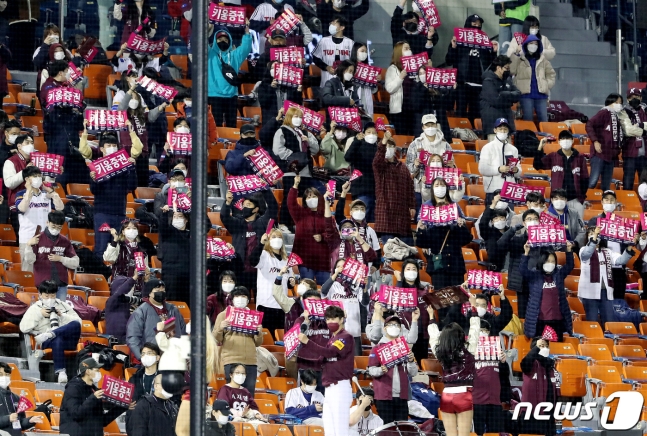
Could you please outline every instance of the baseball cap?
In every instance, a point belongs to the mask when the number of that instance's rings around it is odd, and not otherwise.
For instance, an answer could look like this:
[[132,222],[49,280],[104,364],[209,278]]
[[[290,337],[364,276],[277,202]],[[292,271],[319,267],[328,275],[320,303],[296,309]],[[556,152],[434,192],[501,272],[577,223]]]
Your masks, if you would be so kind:
[[231,415],[231,411],[229,406],[227,402],[223,400],[215,400],[212,407],[212,411],[220,411],[223,415],[227,416]]
[[154,289],[160,287],[165,287],[165,286],[164,282],[156,278],[152,278],[147,282],[145,283],[144,288],[142,295],[144,298],[148,298],[153,290]]
[[477,14],[472,14],[474,15],[470,15],[467,19],[466,22],[472,22],[481,21],[482,25],[484,23],[484,19],[480,16]]
[[99,363],[93,358],[85,358],[79,365],[79,372],[83,372],[88,369],[100,368],[104,365]]
[[641,96],[642,94],[642,90],[638,88],[634,87],[633,87],[629,89],[627,93],[627,97],[630,97],[636,95]]
[[240,130],[240,134],[256,133],[255,128],[252,124],[245,124],[241,126]]
[[507,119],[505,118],[498,118],[495,122],[494,127],[496,128],[502,125],[509,127],[509,124]]
[[607,195],[611,195],[615,198],[617,199],[617,197],[615,191],[611,190],[607,190],[603,192],[602,197],[605,197]]
[[357,200],[352,201],[350,205],[350,209],[351,209],[355,206],[360,205],[365,207],[365,208],[367,207],[365,202],[360,199],[355,199]]
[[228,40],[230,36],[229,36],[228,32],[224,31],[225,30],[221,30],[216,33],[216,39],[222,36],[224,36],[228,38]]
[[396,321],[402,324],[402,322],[401,318],[396,315],[392,315],[386,318],[384,323],[385,325],[391,321]]
[[184,177],[184,173],[182,170],[178,169],[173,169],[169,174],[169,178],[170,178],[181,175],[182,176]]
[[271,38],[281,38],[286,39],[286,35],[284,31],[280,29],[274,29],[271,34]]
[[437,123],[437,119],[435,115],[433,114],[427,114],[422,117],[422,121],[421,124],[424,125],[428,123]]

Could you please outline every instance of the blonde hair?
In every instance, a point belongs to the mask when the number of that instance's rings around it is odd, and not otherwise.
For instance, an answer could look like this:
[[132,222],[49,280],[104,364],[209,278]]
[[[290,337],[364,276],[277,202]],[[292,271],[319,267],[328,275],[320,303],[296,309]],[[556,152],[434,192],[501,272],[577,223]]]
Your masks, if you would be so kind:
[[[271,240],[273,236],[277,235],[283,238],[283,234],[282,234],[281,230],[274,228],[276,229],[272,229],[268,235],[267,241],[264,245],[264,250],[268,252],[273,255],[275,253],[270,245],[270,240]],[[285,249],[285,241],[280,250],[282,260],[286,260],[288,256],[287,257],[287,253]]]
[[399,70],[403,70],[403,66],[401,61],[403,49],[403,47],[406,43],[408,46],[408,42],[404,41],[400,41],[398,42],[397,42],[393,49],[393,52],[391,61],[391,65],[395,65]]
[[300,114],[301,118],[303,117],[303,112],[299,109],[295,107],[292,107],[288,109],[284,118],[283,125],[289,127],[293,128],[292,120],[296,115],[298,118],[297,114]]

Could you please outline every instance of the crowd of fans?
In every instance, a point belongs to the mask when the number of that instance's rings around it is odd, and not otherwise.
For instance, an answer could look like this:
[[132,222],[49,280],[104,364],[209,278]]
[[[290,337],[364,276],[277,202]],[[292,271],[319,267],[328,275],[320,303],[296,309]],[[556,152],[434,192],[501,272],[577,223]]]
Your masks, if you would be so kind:
[[[298,384],[280,397],[289,421],[323,427],[326,436],[367,435],[385,425],[417,418],[413,382],[428,382],[425,361],[436,359],[443,383],[439,406],[442,422],[417,420],[454,436],[502,432],[551,435],[556,433],[556,420],[511,421],[511,403],[557,401],[559,381],[549,343],[573,336],[573,319],[564,282],[578,264],[580,277],[578,295],[588,321],[616,321],[613,300],[624,300],[630,261],[639,278],[647,278],[647,232],[638,232],[628,244],[605,240],[598,222],[620,211],[617,192],[610,187],[620,159],[624,179],[613,184],[638,194],[642,211],[647,211],[647,115],[639,88],[608,96],[602,109],[586,123],[586,135],[574,135],[569,129],[523,144],[514,120],[545,122],[556,74],[550,62],[557,55],[526,0],[495,3],[500,32],[492,47],[468,47],[455,40],[441,42],[434,28],[426,25],[417,5],[405,13],[406,0],[396,5],[391,22],[393,56],[378,88],[353,81],[358,63],[369,63],[371,53],[352,23],[367,13],[370,0],[285,3],[281,0],[242,3],[250,12],[244,28],[209,27],[208,91],[210,145],[222,147],[216,127],[237,127],[241,100],[259,103],[262,115],[239,126],[239,139],[228,147],[218,171],[231,177],[257,174],[248,159],[261,146],[284,172],[263,191],[246,194],[224,191],[216,234],[236,256],[208,260],[209,377],[222,373],[226,381],[209,398],[208,434],[233,436],[235,421],[258,427],[276,418],[263,413],[255,400],[259,374],[279,365],[263,346],[300,324],[299,352],[285,362],[285,370]],[[65,157],[63,173],[54,179],[31,160],[38,132],[2,112],[0,220],[13,226],[22,261],[11,268],[33,273],[38,293],[18,322],[21,333],[32,336],[36,349],[51,349],[56,382],[66,386],[60,412],[60,432],[74,436],[102,436],[105,427],[125,412],[127,435],[188,435],[187,392],[177,396],[164,390],[158,367],[165,338],[191,334],[178,305],[190,303],[190,211],[169,200],[172,191],[192,196],[190,181],[193,165],[208,165],[173,153],[165,132],[191,133],[191,91],[169,73],[169,43],[158,57],[134,52],[127,43],[132,32],[154,41],[159,34],[152,0],[116,2],[111,16],[123,29],[112,58],[94,41],[99,53],[92,62],[110,65],[119,75],[111,109],[125,111],[127,130],[96,134],[80,108],[47,105],[49,92],[59,88],[86,89],[86,81],[70,82],[71,69],[87,67],[79,50],[93,35],[77,35],[65,44],[56,25],[47,25],[29,68],[38,72],[36,96],[42,108],[45,151]],[[66,351],[76,351],[81,337],[82,317],[67,292],[76,271],[106,268],[111,290],[104,310],[105,334],[129,348],[134,394],[129,408],[108,403],[100,386],[102,362],[88,355],[70,370]],[[425,168],[457,168],[456,155],[466,151],[453,145],[448,115],[482,121],[474,172],[452,186],[441,176],[428,181]],[[506,333],[527,337],[531,348],[519,357],[523,381],[521,391],[512,393],[510,355],[504,351],[493,365],[483,365],[477,354],[478,341]],[[458,69],[455,87],[442,90],[427,86],[426,73],[431,61],[411,76],[403,67],[402,56],[432,52],[439,43],[449,46],[444,65]],[[304,47],[303,67],[320,75],[305,75],[312,93],[304,100],[305,86],[292,89],[276,82],[270,48]],[[0,362],[0,430],[14,434],[41,422],[17,412],[18,395],[11,392],[11,366]],[[70,184],[89,184],[88,229],[95,230],[92,255],[64,232],[77,226],[80,214],[68,211]],[[329,117],[319,133],[305,129],[303,109],[283,106],[288,101],[317,109],[333,107],[358,108],[362,121],[358,131]],[[505,200],[504,185],[525,183],[522,161],[549,173],[550,195],[529,192],[522,207]],[[528,230],[546,219],[564,225],[567,243],[556,250],[531,246]],[[396,311],[375,300],[383,285],[415,290],[417,308],[412,311]],[[466,275],[472,268],[504,273],[505,283],[493,292],[468,291]],[[124,149],[128,156],[127,169],[106,181],[86,164]],[[261,312],[263,317],[255,332],[233,330],[227,307]],[[383,365],[375,349],[402,338],[411,352],[396,365]],[[148,185],[160,187],[135,220],[126,214],[130,193]],[[179,21],[183,40],[190,43],[191,3],[168,3],[168,13]],[[427,297],[442,289],[459,287],[470,299],[436,308]],[[420,211],[456,205],[457,216],[446,225],[432,225]],[[175,87],[178,93],[170,102],[138,85],[141,76]],[[19,55],[4,44],[0,46],[0,97],[9,95],[3,70]],[[292,33],[267,29],[288,9],[301,21]],[[368,268],[365,280],[344,280],[344,265],[351,259]],[[230,76],[246,63],[253,91],[245,96]],[[481,243],[487,266],[465,260],[464,247]],[[307,313],[306,300],[331,300],[323,318]],[[480,30],[485,18],[472,14],[456,26]],[[483,198],[464,195],[470,182],[482,186]],[[476,217],[464,211],[467,201],[485,206]],[[7,2],[0,1],[0,42],[6,21]],[[170,104],[177,116],[170,127],[165,114]],[[291,252],[301,258],[298,266],[288,265]],[[357,368],[358,356],[369,356],[365,368]],[[350,381],[361,370],[362,388]],[[160,239],[153,244],[143,226]],[[376,103],[384,103],[381,124]],[[148,171],[154,155],[158,171]],[[586,194],[601,188],[599,199]],[[521,45],[514,35],[526,34]]]

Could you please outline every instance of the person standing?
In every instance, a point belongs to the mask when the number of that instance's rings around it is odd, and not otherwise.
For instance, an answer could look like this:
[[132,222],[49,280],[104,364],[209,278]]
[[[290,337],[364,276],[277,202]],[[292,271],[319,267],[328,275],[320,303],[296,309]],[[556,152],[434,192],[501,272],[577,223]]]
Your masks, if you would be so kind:
[[154,379],[154,386],[152,394],[146,394],[138,401],[130,417],[131,429],[127,436],[146,436],[152,434],[158,436],[175,436],[175,425],[178,412],[178,408],[174,402],[170,400],[173,395],[165,391],[162,386],[162,374],[158,374]]
[[403,85],[406,80],[410,80],[401,60],[403,56],[409,56],[414,55],[408,42],[404,41],[399,41],[394,46],[390,64],[386,71],[384,88],[389,94],[389,121],[395,127],[397,134],[412,134],[413,129],[411,128],[412,122],[408,119],[403,111],[404,89]]
[[521,33],[523,29],[524,20],[530,12],[531,0],[515,0],[513,1],[507,1],[494,4],[495,14],[499,16],[499,36],[498,41],[500,45],[500,49],[502,54],[506,53],[515,33]]
[[400,41],[407,41],[415,53],[427,52],[429,60],[432,56],[434,47],[438,42],[439,37],[434,27],[429,26],[426,33],[419,32],[419,22],[422,18],[416,13],[415,9],[417,6],[415,2],[412,4],[414,11],[403,13],[404,8],[406,4],[406,0],[400,0],[393,13],[391,20],[391,28],[390,26],[393,47]]
[[625,139],[622,145],[623,169],[624,173],[623,180],[623,190],[634,190],[635,173],[639,173],[646,167],[647,159],[645,156],[647,136],[647,114],[642,105],[642,101],[641,90],[637,88],[631,88],[627,94],[627,105],[618,114]]
[[[364,131],[355,136],[353,141],[346,151],[345,156],[346,161],[351,165],[353,170],[358,170],[362,173],[362,177],[352,182],[350,191],[354,200],[363,202],[365,206],[365,215],[366,221],[370,223],[375,221],[375,178],[372,165],[373,160],[377,151],[378,136],[377,131],[373,122],[367,122],[364,126]],[[339,200],[345,202],[344,196]]]
[[32,135],[20,135],[15,140],[15,144],[17,152],[6,160],[3,167],[3,184],[6,190],[10,214],[11,223],[17,236],[19,237],[19,216],[15,203],[17,193],[25,189],[25,180],[23,174],[23,170],[28,166],[33,166],[30,160],[30,156],[34,149],[34,141]]
[[511,159],[518,159],[519,155],[516,147],[510,143],[509,139],[510,125],[506,118],[498,118],[494,124],[495,139],[488,143],[482,148],[478,168],[479,172],[483,177],[483,184],[486,195],[485,204],[491,204],[495,196],[494,192],[501,189],[504,182],[516,183],[517,178],[521,175],[520,165],[511,165]]
[[[321,78],[320,87],[323,88],[326,83],[335,75],[335,68],[339,62],[350,59],[351,51],[355,42],[343,34],[349,22],[345,17],[338,15],[331,18],[330,24],[328,29],[329,35],[322,38],[312,54],[312,59],[315,65],[321,69]],[[365,0],[368,4],[368,0]]]
[[596,188],[599,178],[601,182],[601,189],[604,191],[609,189],[613,172],[614,166],[618,159],[624,139],[624,134],[619,117],[620,112],[623,110],[623,98],[620,94],[612,93],[605,99],[605,107],[600,110],[596,115],[589,119],[586,125],[586,131],[591,141],[590,151],[591,157],[590,161],[591,169],[588,189],[592,189]]
[[506,56],[501,55],[495,58],[482,76],[483,81],[480,97],[480,109],[481,113],[483,130],[485,135],[492,135],[497,126],[497,121],[502,118],[509,120],[507,124],[510,133],[515,133],[515,127],[514,120],[515,116],[511,108],[514,103],[518,102],[521,94],[514,84],[510,76],[511,60]]

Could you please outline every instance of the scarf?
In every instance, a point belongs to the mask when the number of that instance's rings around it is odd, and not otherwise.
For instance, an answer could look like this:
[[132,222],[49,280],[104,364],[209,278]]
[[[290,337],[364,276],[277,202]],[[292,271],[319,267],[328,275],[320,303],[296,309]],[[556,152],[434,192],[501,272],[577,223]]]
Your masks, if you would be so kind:
[[[113,267],[112,278],[119,275],[128,277],[132,277],[135,271],[135,266],[134,253],[143,251],[139,247],[137,241],[132,242],[124,241],[119,244],[119,252],[118,257]],[[140,276],[135,283],[135,292],[141,293],[143,289],[143,276]]]
[[619,125],[619,121],[618,116],[614,111],[609,110],[611,117],[611,127],[613,139],[616,148],[619,148],[621,143],[623,139],[623,132]]
[[130,117],[134,123],[136,132],[138,136],[141,136],[145,131],[145,125],[143,125],[139,119],[139,117],[135,115],[131,116],[133,117]]
[[[639,126],[643,124],[640,119],[638,111],[634,110],[631,106],[625,106],[625,112],[627,113],[628,117],[633,125]],[[635,148],[641,148],[644,140],[645,136],[647,136],[647,132],[643,131],[643,135],[635,138],[634,145]]]
[[600,283],[600,268],[599,253],[602,252],[605,258],[605,261],[608,287],[613,288],[612,267],[612,262],[609,250],[605,249],[597,250],[597,248],[590,261],[590,279],[591,283]]
[[338,256],[339,259],[346,258],[346,247],[348,243],[349,249],[350,257],[353,258],[362,263],[364,263],[363,257],[364,253],[359,243],[355,240],[351,241],[342,239],[339,247]]
[[168,311],[165,305],[163,304],[161,309],[156,306],[150,302],[149,298],[142,298],[142,301],[146,302],[148,304],[152,307],[153,307],[155,311],[160,318],[161,321],[166,321],[168,318]]

